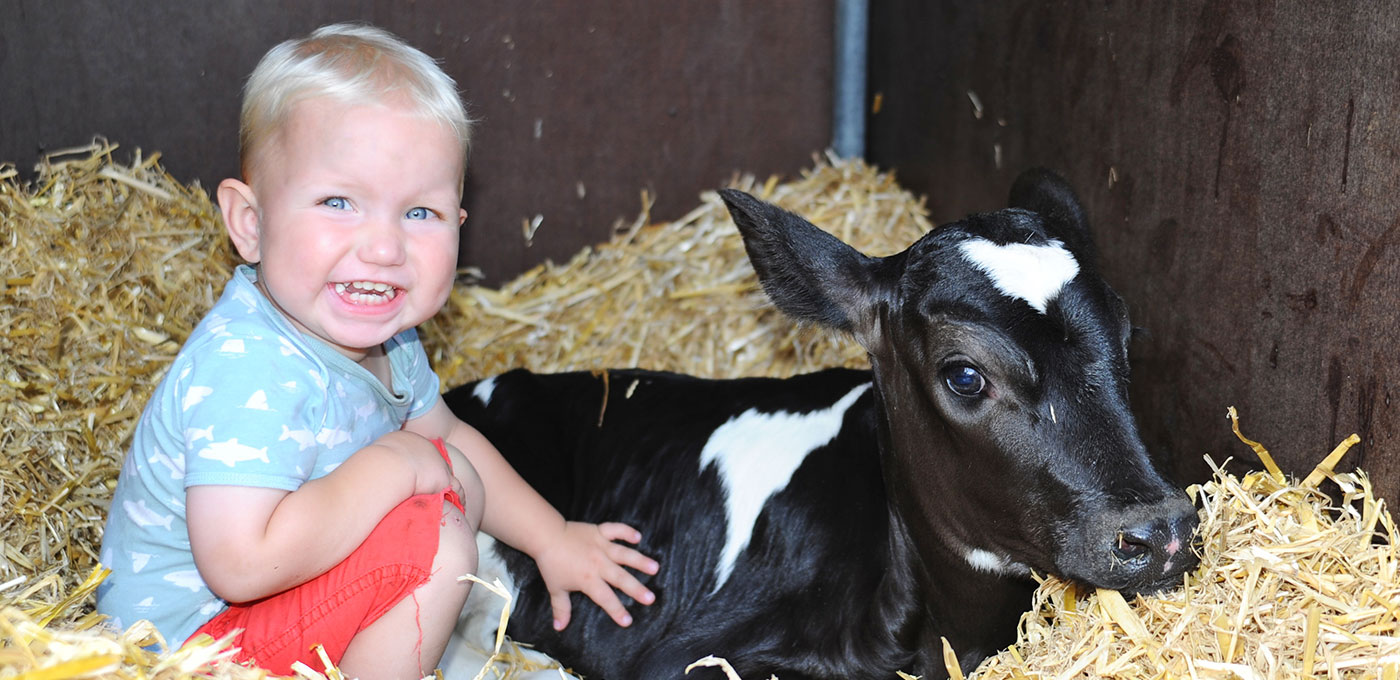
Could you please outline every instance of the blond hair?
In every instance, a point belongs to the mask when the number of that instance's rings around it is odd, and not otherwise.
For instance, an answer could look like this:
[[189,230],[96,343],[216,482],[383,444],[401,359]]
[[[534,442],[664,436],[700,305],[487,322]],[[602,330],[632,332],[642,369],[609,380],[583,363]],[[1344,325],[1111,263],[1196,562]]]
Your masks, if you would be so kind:
[[471,123],[454,82],[432,58],[385,30],[365,24],[342,23],[323,26],[306,37],[281,42],[266,53],[245,84],[240,125],[240,169],[247,180],[254,154],[286,121],[295,104],[308,98],[327,97],[350,104],[382,102],[400,96],[421,115],[448,126],[459,141],[464,164],[470,145]]

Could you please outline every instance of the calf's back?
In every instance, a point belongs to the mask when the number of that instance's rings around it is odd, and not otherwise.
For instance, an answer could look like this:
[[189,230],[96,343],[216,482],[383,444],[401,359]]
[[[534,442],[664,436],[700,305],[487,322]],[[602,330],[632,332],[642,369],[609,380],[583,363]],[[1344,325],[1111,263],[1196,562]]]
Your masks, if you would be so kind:
[[661,560],[662,570],[654,577],[639,575],[658,596],[649,608],[624,599],[634,617],[633,627],[620,628],[576,592],[573,622],[562,632],[553,631],[548,595],[530,558],[497,544],[520,592],[511,617],[511,635],[538,646],[585,676],[612,678],[678,677],[685,664],[709,654],[725,655],[745,676],[782,670],[782,677],[854,677],[908,667],[909,653],[901,642],[913,611],[913,581],[906,567],[892,560],[888,512],[875,444],[875,424],[868,372],[833,369],[788,379],[758,378],[715,380],[638,370],[538,375],[520,370],[454,389],[444,396],[455,413],[481,431],[541,494],[572,521],[625,521],[644,535],[640,550]]

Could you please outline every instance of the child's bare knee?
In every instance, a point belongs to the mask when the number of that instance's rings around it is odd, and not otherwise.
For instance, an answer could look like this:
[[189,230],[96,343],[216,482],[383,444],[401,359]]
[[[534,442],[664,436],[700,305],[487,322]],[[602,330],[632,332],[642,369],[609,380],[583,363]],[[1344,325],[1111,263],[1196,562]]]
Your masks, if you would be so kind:
[[454,472],[463,491],[464,514],[474,533],[480,528],[481,519],[484,513],[484,502],[485,492],[483,484],[474,467],[469,463],[455,467]]
[[465,514],[454,505],[444,502],[437,557],[435,561],[435,569],[452,571],[454,577],[473,572],[477,569],[478,558],[475,526]]

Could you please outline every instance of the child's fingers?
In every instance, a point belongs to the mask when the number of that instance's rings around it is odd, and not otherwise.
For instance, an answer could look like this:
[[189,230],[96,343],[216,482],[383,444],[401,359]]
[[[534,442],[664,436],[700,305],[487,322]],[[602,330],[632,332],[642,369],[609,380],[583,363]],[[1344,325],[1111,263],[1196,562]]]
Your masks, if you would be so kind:
[[597,525],[599,531],[608,541],[623,541],[634,544],[640,543],[641,535],[639,531],[626,524],[615,522],[606,522]]
[[658,562],[636,550],[617,543],[610,543],[607,549],[608,556],[614,563],[637,570],[650,575],[655,575],[659,570]]
[[584,593],[610,616],[615,623],[623,628],[631,625],[633,620],[631,615],[622,604],[616,593],[608,583],[600,579],[594,581],[585,588]]
[[615,563],[641,571],[648,574],[657,574],[660,565],[654,560],[634,549],[612,542],[623,541],[634,544],[638,544],[642,538],[640,532],[628,525],[614,522],[598,524],[599,533],[609,541],[608,556]]
[[567,590],[563,591],[550,590],[550,594],[553,617],[553,626],[555,631],[562,631],[569,623],[571,616],[571,607],[570,594]]
[[619,568],[607,574],[606,579],[611,587],[621,591],[643,605],[651,605],[655,600],[655,595],[633,575],[624,569]]

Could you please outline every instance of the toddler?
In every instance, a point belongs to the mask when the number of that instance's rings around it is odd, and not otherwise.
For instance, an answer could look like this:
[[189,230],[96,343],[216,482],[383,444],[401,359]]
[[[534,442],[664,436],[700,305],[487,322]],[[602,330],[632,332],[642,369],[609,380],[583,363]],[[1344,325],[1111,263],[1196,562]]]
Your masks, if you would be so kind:
[[646,605],[655,597],[627,568],[654,575],[657,563],[618,541],[639,542],[640,534],[627,525],[568,523],[514,471],[486,440],[447,409],[414,328],[443,307],[454,279],[469,123],[453,82],[429,57],[376,27],[340,23],[272,48],[254,70],[245,88],[240,132],[242,180],[223,180],[216,194],[231,240],[244,260],[214,307],[191,334],[144,410],[122,469],[104,535],[101,559],[113,572],[98,590],[98,609],[120,627],[148,618],[174,646],[199,633],[233,637],[240,658],[285,675],[296,660],[313,661],[312,645],[320,643],[347,674],[363,678],[424,676],[438,663],[469,588],[456,577],[476,569],[475,533],[479,528],[534,557],[552,593],[556,629],[569,623],[569,591],[582,591],[625,627],[632,622],[614,588]]

